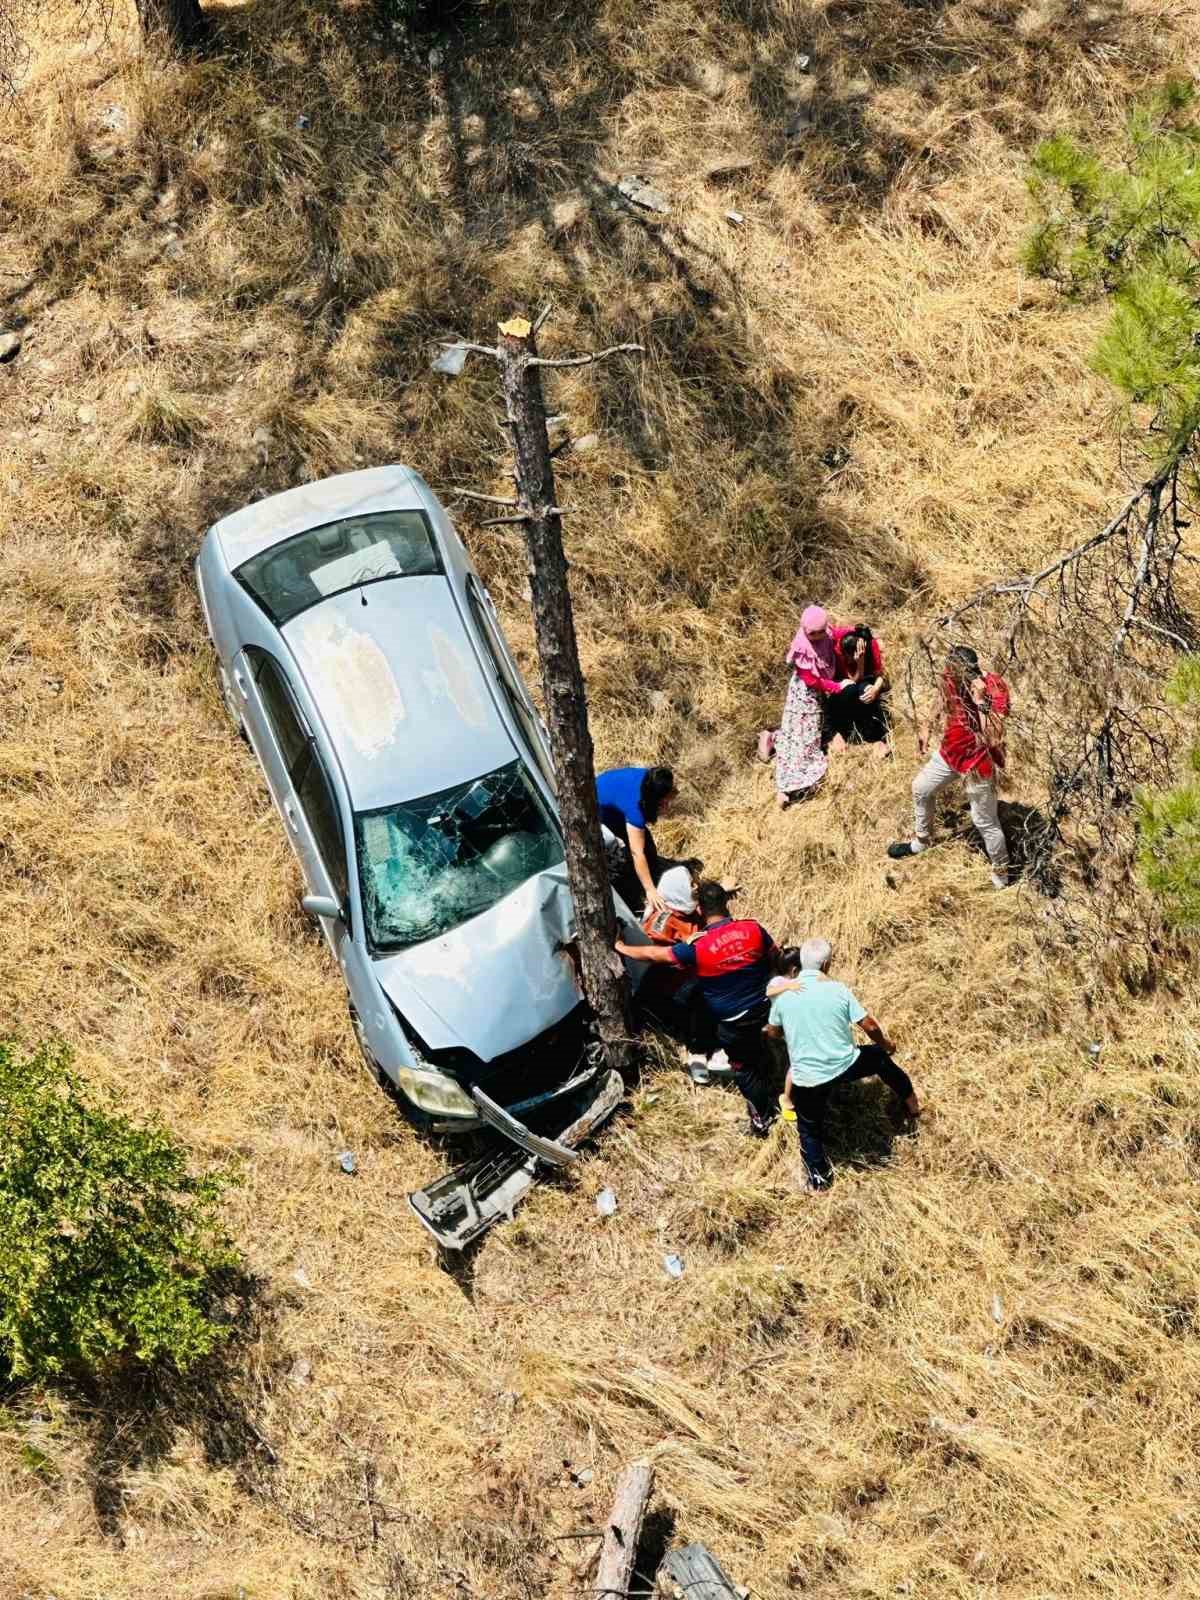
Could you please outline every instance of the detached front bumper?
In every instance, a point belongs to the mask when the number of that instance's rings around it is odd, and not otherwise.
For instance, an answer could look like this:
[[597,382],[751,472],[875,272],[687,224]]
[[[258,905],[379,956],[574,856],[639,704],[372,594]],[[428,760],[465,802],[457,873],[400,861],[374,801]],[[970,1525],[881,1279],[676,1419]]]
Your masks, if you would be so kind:
[[502,1106],[477,1085],[467,1084],[463,1086],[480,1111],[477,1118],[440,1118],[428,1124],[430,1132],[445,1133],[464,1133],[474,1131],[485,1125],[490,1125],[505,1133],[510,1132],[503,1119],[517,1119],[573,1095],[596,1075],[597,1068],[588,1066],[546,1091],[525,1098],[507,1107]]
[[460,1250],[481,1236],[496,1221],[512,1215],[516,1205],[535,1183],[539,1161],[560,1167],[577,1160],[577,1149],[615,1110],[625,1090],[620,1075],[614,1071],[600,1072],[591,1067],[554,1091],[530,1102],[537,1107],[593,1084],[594,1090],[571,1122],[551,1133],[536,1133],[514,1114],[521,1106],[506,1111],[477,1087],[471,1091],[485,1122],[503,1136],[506,1143],[475,1160],[444,1175],[407,1197],[416,1217],[444,1249]]

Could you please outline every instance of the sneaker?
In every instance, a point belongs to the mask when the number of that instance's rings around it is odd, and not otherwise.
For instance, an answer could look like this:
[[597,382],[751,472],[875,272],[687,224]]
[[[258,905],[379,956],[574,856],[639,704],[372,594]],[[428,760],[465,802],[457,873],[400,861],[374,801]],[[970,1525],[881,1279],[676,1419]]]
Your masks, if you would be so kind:
[[802,1157],[797,1163],[796,1174],[796,1186],[800,1192],[810,1197],[826,1194],[832,1186],[832,1177],[821,1179],[814,1179]]
[[922,853],[926,846],[918,841],[913,840],[907,841],[897,841],[890,844],[887,849],[887,854],[890,859],[897,860],[905,859]]
[[699,1055],[693,1055],[688,1057],[686,1065],[689,1076],[692,1082],[698,1085],[707,1085],[711,1080],[706,1059]]
[[720,1049],[708,1058],[707,1067],[710,1075],[725,1076],[731,1076],[733,1071],[732,1065],[729,1060],[727,1053],[724,1049]]
[[746,1131],[749,1137],[760,1139],[766,1138],[773,1124],[774,1118],[767,1119],[762,1117],[752,1109],[749,1114],[749,1122]]
[[760,732],[757,743],[757,756],[761,763],[769,763],[773,756],[776,736],[773,730],[764,729]]

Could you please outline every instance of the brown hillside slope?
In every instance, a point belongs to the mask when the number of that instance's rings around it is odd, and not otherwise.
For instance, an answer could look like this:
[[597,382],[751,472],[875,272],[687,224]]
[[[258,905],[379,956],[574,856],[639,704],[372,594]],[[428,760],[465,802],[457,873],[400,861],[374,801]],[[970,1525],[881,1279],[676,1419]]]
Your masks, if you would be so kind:
[[[231,1369],[173,1389],[11,1395],[0,1418],[0,1594],[48,1600],[498,1599],[583,1592],[578,1534],[603,1515],[617,1465],[635,1451],[655,1455],[664,1532],[705,1540],[763,1597],[1192,1595],[1200,1522],[1196,1212],[1200,1053],[1190,992],[1138,995],[1044,963],[1034,952],[1037,900],[990,896],[979,862],[958,842],[887,883],[880,852],[905,817],[912,738],[888,771],[848,758],[818,802],[780,819],[751,743],[782,694],[781,653],[807,598],[874,621],[897,664],[916,623],[987,575],[1029,565],[1092,528],[1121,490],[1104,389],[1085,368],[1094,315],[1067,311],[1015,270],[1029,143],[1064,117],[1110,131],[1129,88],[1194,60],[1194,5],[772,0],[483,6],[477,30],[428,55],[386,56],[392,34],[363,9],[263,1],[217,10],[219,51],[190,67],[147,65],[120,31],[86,49],[46,32],[0,147],[0,320],[26,319],[22,353],[1,371],[0,982],[6,1027],[73,1040],[84,1073],[161,1112],[204,1156],[242,1161],[230,1220],[263,1284],[262,1311]],[[188,571],[200,532],[218,513],[307,475],[402,458],[438,484],[485,485],[503,466],[493,374],[431,375],[431,340],[473,333],[548,296],[554,349],[642,338],[646,360],[558,378],[554,403],[601,444],[565,466],[579,623],[601,757],[673,759],[687,784],[675,835],[745,886],[747,905],[782,937],[825,930],[937,1111],[921,1138],[891,1148],[869,1095],[838,1124],[839,1185],[818,1205],[797,1194],[791,1148],[743,1142],[735,1100],[664,1067],[569,1182],[542,1188],[458,1281],[441,1270],[403,1200],[443,1159],[402,1125],[358,1065],[336,974],[297,905],[298,881],[264,790],[222,715]],[[518,541],[467,530],[516,643],[529,651]],[[613,211],[605,178],[631,169],[649,174],[674,205],[663,222]],[[814,126],[792,154],[783,139],[796,52],[812,56]],[[602,1223],[591,1199],[607,1183],[621,1210]],[[1013,772],[1013,797],[1037,800],[1033,774]],[[732,155],[750,163],[729,179],[704,174]],[[664,1277],[664,1250],[686,1257],[682,1282]],[[835,445],[852,453],[836,478],[820,458]]]

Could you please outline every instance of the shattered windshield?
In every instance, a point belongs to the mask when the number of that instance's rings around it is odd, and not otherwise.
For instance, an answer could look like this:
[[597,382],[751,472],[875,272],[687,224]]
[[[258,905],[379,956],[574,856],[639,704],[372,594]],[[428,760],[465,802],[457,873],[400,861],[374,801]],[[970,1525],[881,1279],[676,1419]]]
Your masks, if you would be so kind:
[[419,800],[356,815],[355,825],[366,928],[372,949],[393,952],[441,935],[484,912],[536,874],[564,860],[561,838],[532,780],[518,760],[489,774]]
[[429,576],[442,571],[425,514],[418,511],[391,511],[350,517],[309,530],[274,545],[241,565],[234,573],[278,626],[322,599],[354,587],[392,577]]

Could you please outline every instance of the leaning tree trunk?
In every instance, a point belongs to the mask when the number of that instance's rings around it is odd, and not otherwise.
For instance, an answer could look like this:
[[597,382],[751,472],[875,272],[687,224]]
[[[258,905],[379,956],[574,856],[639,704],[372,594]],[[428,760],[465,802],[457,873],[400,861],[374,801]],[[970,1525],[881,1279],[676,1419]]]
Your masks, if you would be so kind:
[[186,48],[196,42],[204,30],[204,18],[198,0],[136,0],[136,9],[144,33],[148,36],[162,34],[173,47]]
[[502,325],[499,352],[507,420],[513,433],[516,461],[516,497],[526,536],[532,607],[550,737],[558,784],[558,802],[564,833],[569,882],[575,905],[584,992],[596,1017],[608,1065],[627,1075],[632,1061],[632,1033],[628,985],[623,963],[615,952],[616,920],[602,837],[585,692],[577,645],[539,368],[536,362],[535,333],[521,321]]

